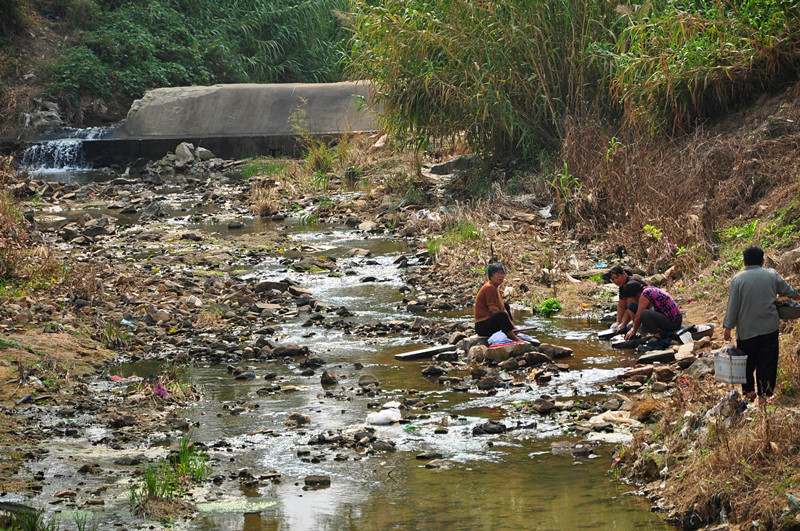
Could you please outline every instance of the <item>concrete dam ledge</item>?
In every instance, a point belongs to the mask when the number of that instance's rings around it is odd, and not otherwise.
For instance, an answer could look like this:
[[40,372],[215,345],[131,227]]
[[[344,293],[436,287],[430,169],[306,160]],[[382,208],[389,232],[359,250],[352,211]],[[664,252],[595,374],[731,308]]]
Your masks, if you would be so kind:
[[221,158],[242,158],[260,155],[295,154],[298,149],[298,126],[312,136],[331,139],[346,133],[365,133],[378,131],[377,115],[368,105],[371,100],[371,84],[365,81],[315,84],[241,84],[164,88],[148,91],[143,98],[134,102],[125,120],[112,129],[104,138],[83,141],[83,149],[86,159],[96,164],[109,164],[143,158],[158,160],[183,141],[209,149]]

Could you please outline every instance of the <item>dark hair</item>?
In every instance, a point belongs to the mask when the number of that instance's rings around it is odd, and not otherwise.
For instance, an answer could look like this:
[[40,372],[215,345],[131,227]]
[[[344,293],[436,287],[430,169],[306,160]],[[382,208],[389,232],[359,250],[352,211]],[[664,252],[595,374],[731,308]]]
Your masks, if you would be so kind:
[[487,266],[487,275],[490,280],[492,276],[496,273],[500,271],[505,272],[505,268],[502,264],[498,262],[499,263],[492,263]]
[[637,297],[641,294],[645,287],[644,285],[639,282],[635,281],[628,281],[622,288],[621,293],[623,298]]
[[764,252],[759,246],[751,245],[746,248],[743,252],[744,265],[762,265],[764,258]]
[[622,266],[621,265],[617,265],[612,267],[609,271],[609,276],[612,275],[621,275],[626,272]]

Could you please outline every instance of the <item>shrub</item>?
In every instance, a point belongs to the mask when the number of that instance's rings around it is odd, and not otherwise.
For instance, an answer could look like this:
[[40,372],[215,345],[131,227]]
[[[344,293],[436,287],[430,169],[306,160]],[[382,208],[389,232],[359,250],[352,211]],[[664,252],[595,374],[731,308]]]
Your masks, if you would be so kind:
[[639,13],[620,37],[612,89],[624,105],[627,122],[651,130],[685,130],[693,126],[698,119],[714,115],[754,94],[777,85],[782,81],[795,79],[800,67],[800,33],[796,5],[792,2],[769,0],[754,2],[698,2],[690,0],[660,3],[652,3],[650,7],[661,5],[646,16]]
[[537,308],[540,314],[546,317],[550,317],[559,311],[562,307],[560,300],[556,298],[548,298],[541,302]]
[[60,95],[77,105],[81,95],[98,96],[106,98],[111,96],[111,85],[106,67],[92,50],[85,46],[78,46],[70,51],[53,69],[48,75],[49,81],[48,91],[52,95]]
[[5,0],[0,3],[0,47],[9,39],[18,33],[26,25],[27,20],[23,12],[23,0]]

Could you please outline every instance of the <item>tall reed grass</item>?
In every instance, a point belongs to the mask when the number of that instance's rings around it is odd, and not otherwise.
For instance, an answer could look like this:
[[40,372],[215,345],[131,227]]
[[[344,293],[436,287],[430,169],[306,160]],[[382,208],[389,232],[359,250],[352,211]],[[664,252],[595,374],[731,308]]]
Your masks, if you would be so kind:
[[463,134],[472,148],[497,153],[520,153],[531,160],[537,158],[542,150],[557,148],[565,116],[614,109],[607,88],[611,65],[610,57],[589,54],[595,43],[612,40],[619,17],[614,11],[612,3],[559,0],[555,2],[440,0],[388,0],[378,4],[364,0],[356,0],[353,5],[350,75],[375,81],[377,98],[384,107],[383,125],[397,136],[418,147],[433,139],[453,138]]
[[795,81],[800,68],[800,15],[796,3],[774,0],[754,1],[699,2],[688,0],[653,4],[660,7],[642,17],[631,16],[631,23],[620,36],[612,90],[616,98],[624,104],[626,122],[648,130],[680,132],[692,127],[700,120],[724,111],[765,90],[770,90],[781,83]]

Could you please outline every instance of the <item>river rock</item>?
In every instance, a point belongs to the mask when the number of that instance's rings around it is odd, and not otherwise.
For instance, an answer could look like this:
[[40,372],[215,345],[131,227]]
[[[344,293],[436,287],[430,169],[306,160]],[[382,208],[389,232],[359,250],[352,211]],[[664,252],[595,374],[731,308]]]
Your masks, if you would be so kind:
[[284,423],[287,426],[297,426],[306,425],[310,423],[311,419],[310,415],[306,415],[298,412],[292,412]]
[[662,366],[660,367],[656,367],[654,370],[655,379],[660,382],[668,382],[673,380],[675,376],[675,372],[670,367],[666,366]]
[[503,386],[505,383],[503,379],[498,376],[494,375],[481,378],[477,383],[477,388],[480,390],[488,390]]
[[473,436],[501,434],[506,432],[507,430],[506,426],[502,423],[497,421],[488,421],[488,422],[474,426],[472,432]]
[[686,374],[695,378],[699,378],[708,374],[714,374],[715,372],[713,358],[699,358],[686,370]]
[[136,420],[132,415],[122,414],[118,414],[111,418],[109,425],[113,428],[120,428],[124,427],[133,426],[136,424]]
[[204,162],[216,158],[215,154],[212,151],[202,147],[197,147],[194,153],[197,159]]
[[331,477],[327,475],[310,475],[305,477],[304,482],[307,487],[317,487],[315,488],[324,487],[329,487],[331,484]]
[[359,387],[366,388],[364,387],[374,386],[376,387],[380,385],[379,379],[372,375],[366,374],[360,376],[358,382]]
[[287,357],[294,357],[307,355],[309,352],[309,348],[306,346],[300,346],[296,344],[288,344],[286,345],[279,346],[272,350],[272,356],[278,358]]
[[321,385],[324,387],[328,387],[336,385],[339,383],[339,376],[333,370],[327,369],[322,373],[321,378]]
[[376,451],[387,452],[393,452],[396,450],[396,446],[394,442],[385,440],[376,440],[371,443],[371,448]]
[[176,160],[184,165],[195,160],[194,149],[194,145],[186,142],[181,142],[175,149]]
[[525,354],[523,358],[527,367],[536,367],[547,363],[551,363],[552,359],[546,354],[539,352],[534,351]]
[[436,365],[429,365],[422,370],[422,375],[428,377],[433,377],[440,376],[447,373],[447,370],[440,366]]
[[534,402],[530,404],[530,409],[542,415],[546,415],[553,411],[556,407],[554,402],[541,398],[537,398]]
[[648,364],[657,362],[668,363],[675,360],[675,352],[671,349],[667,349],[663,350],[658,350],[649,352],[639,357],[637,361],[638,364]]
[[498,364],[500,368],[505,371],[514,371],[519,369],[520,365],[515,358],[510,358]]
[[543,353],[549,356],[553,359],[556,359],[573,356],[573,350],[569,348],[550,344],[546,343],[542,343],[535,349],[539,351],[537,352]]
[[485,356],[489,346],[483,345],[474,345],[469,349],[467,357],[467,361],[470,363],[482,363],[486,360]]
[[645,381],[650,378],[654,370],[654,365],[647,365],[642,367],[638,367],[629,370],[617,376],[618,379],[623,380],[633,379],[639,377],[644,377]]
[[507,360],[511,357],[521,356],[536,349],[529,342],[522,342],[520,343],[515,343],[493,347],[486,348],[484,355],[485,359],[496,362],[501,362]]

